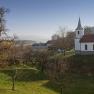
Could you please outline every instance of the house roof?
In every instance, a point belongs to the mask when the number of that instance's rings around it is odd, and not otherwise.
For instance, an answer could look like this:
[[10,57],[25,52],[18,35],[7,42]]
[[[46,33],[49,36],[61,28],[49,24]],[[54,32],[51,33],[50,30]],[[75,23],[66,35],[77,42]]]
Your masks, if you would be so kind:
[[76,29],[77,30],[83,30],[82,26],[81,25],[80,16],[79,18],[78,25]]
[[57,41],[53,40],[49,40],[48,39],[47,44],[53,44]]
[[80,40],[81,43],[88,42],[94,42],[94,34],[90,34],[88,35],[84,35]]

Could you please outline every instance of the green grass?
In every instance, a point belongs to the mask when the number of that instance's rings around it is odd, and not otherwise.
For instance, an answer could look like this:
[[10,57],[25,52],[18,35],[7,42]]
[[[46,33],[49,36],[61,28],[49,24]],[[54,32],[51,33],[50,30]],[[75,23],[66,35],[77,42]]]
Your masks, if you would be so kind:
[[[11,90],[12,86],[11,76],[13,73],[13,71],[11,70],[0,70],[0,94],[60,94],[60,90],[59,86],[52,82],[48,80],[46,76],[41,72],[38,69],[25,67],[20,67],[23,69],[18,68],[17,71],[17,75],[16,79],[15,88],[17,90],[13,91]],[[57,54],[57,57],[60,57],[61,55],[61,58],[67,59],[67,62],[72,62],[71,68],[74,69],[65,77],[64,78],[64,85],[63,94],[94,94],[94,70],[90,70],[90,69],[94,69],[94,56],[79,56],[73,55],[71,54],[66,56],[62,56],[62,54]],[[85,75],[84,72],[89,73],[93,74],[91,75]],[[80,70],[80,74],[79,72],[78,70]],[[29,69],[24,69],[27,68]]]
[[67,51],[66,50],[65,55],[64,57],[64,53],[56,53],[52,56],[48,59],[56,59],[54,60],[58,59],[62,59],[70,57],[74,55],[75,53],[73,49],[69,51]]
[[[64,84],[65,82],[65,87],[63,91],[64,93],[65,94],[94,94],[94,55],[80,55],[68,54],[64,56],[63,54],[59,53],[60,54],[56,54],[52,57],[51,58],[51,62],[49,62],[49,63],[53,62],[51,63],[57,62],[58,59],[58,61],[61,60],[59,61],[63,60],[61,61],[65,60],[63,61],[67,63],[65,64],[68,64],[68,68],[69,68],[67,72],[68,72],[67,78],[65,77],[64,77],[65,79]],[[57,91],[60,92],[60,91],[61,90]]]
[[50,87],[45,85],[48,84],[49,80],[46,79],[45,75],[38,70],[32,69],[27,70],[25,69],[20,70],[22,69],[18,70],[17,71],[17,76],[15,86],[16,90],[14,91],[11,90],[12,86],[11,76],[12,74],[12,70],[1,70],[0,73],[0,94],[60,94],[53,89],[51,88],[53,87],[48,88]]
[[1,83],[0,84],[0,94],[58,94],[56,92],[43,86],[43,84],[47,83],[48,82],[46,79],[45,81],[41,81],[29,82],[16,82],[16,90],[14,91],[11,90],[11,85],[12,83],[11,82],[7,82],[5,81]]
[[66,84],[67,83],[65,87],[64,94],[94,94],[94,77],[90,77],[81,75],[76,75],[72,76],[69,80],[66,80]]
[[[37,77],[34,81],[34,78],[32,82],[32,79],[28,81],[29,80],[25,80],[28,78],[24,78],[24,81],[18,81],[20,80],[16,79],[16,83],[15,85],[16,89],[17,90],[13,91],[11,89],[12,86],[11,77],[5,73],[1,72],[0,75],[0,94],[60,94],[60,90],[57,85],[56,85],[53,83],[52,83],[48,80],[42,78],[42,80],[38,78]],[[79,75],[74,75],[72,76],[71,76],[67,79],[65,81],[66,85],[65,83],[64,91],[63,89],[64,94],[94,94],[94,77],[80,76],[82,75],[77,76]]]

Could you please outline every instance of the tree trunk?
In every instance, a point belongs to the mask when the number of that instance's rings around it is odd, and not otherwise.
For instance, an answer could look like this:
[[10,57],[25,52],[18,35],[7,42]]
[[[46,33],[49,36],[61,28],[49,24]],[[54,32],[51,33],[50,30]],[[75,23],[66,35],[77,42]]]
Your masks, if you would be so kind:
[[44,65],[42,61],[41,66],[41,72],[44,72]]
[[12,89],[14,92],[15,88],[15,81],[16,75],[16,71],[15,69],[12,77]]
[[61,86],[61,90],[60,94],[63,94],[63,88]]
[[65,55],[65,48],[64,50],[64,57]]
[[12,78],[12,89],[14,92],[15,88],[15,74]]

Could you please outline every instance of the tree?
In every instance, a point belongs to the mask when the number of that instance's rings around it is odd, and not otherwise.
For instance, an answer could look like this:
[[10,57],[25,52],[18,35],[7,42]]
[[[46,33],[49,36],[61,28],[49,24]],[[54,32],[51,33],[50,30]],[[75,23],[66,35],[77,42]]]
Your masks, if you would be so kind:
[[67,59],[61,59],[57,57],[53,58],[49,58],[49,61],[47,63],[46,73],[50,80],[53,82],[57,85],[58,85],[59,91],[60,89],[60,94],[61,94],[65,93],[63,91],[67,85],[68,81],[70,80],[68,70],[69,72],[69,65],[67,61]]
[[65,52],[67,48],[67,46],[66,35],[65,37],[66,33],[64,33],[68,31],[67,30],[66,28],[59,27],[58,33],[57,36],[59,35],[59,37],[55,40],[54,44],[57,49],[59,49],[63,48],[64,50],[64,54],[65,56]]
[[9,10],[3,7],[0,7],[0,37],[2,33],[5,34],[6,34],[6,29],[5,24],[6,20],[5,22],[5,16],[6,14]]
[[52,36],[52,39],[53,41],[59,39],[59,35],[55,34]]
[[15,88],[15,84],[16,74],[17,70],[14,68],[12,72],[12,89],[14,92]]
[[69,49],[73,49],[74,47],[74,42],[75,36],[75,32],[71,31],[68,31],[66,35],[66,48]]
[[22,53],[23,51],[22,56],[23,60],[24,58],[23,62],[28,63],[29,62],[33,62],[33,58],[34,60],[33,56],[32,47],[31,46],[27,46],[24,48],[23,49]]
[[94,33],[94,31],[93,33],[94,27],[85,26],[84,31],[85,34],[90,34]]
[[38,66],[42,72],[45,70],[45,66],[48,61],[48,59],[51,55],[51,52],[49,51],[37,51],[33,52],[33,53],[32,57],[37,61],[35,62],[39,65]]
[[[56,40],[55,39],[53,43],[57,49],[63,48],[64,50],[64,54],[65,56],[65,51],[68,50],[73,49],[74,45],[75,33],[72,31],[68,31],[66,30],[68,29],[64,28],[59,27],[59,31],[58,29],[59,34],[57,34],[57,36],[59,36]],[[56,33],[55,35],[56,36]],[[56,38],[56,37],[55,37],[55,38]]]
[[[7,29],[6,28],[5,21],[6,23],[5,18],[6,13],[9,11],[9,10],[3,7],[0,7],[0,37],[3,35],[7,36],[5,37],[7,38],[0,38],[0,42],[1,42],[0,45],[1,47],[2,43],[3,43],[7,44],[2,46],[3,52],[4,53],[5,53],[7,48],[7,53],[5,54],[8,54],[8,60],[9,58],[10,53],[9,55],[10,52],[11,54],[11,55],[14,55],[12,57],[14,65],[15,63],[15,56],[16,55],[12,54],[14,52],[15,53],[15,52],[14,49],[15,51],[15,47],[13,50],[10,48],[14,47],[15,43],[14,39],[10,40],[9,41],[9,37],[6,32]],[[13,83],[12,86],[12,90],[15,90],[15,82],[16,72],[16,68],[13,68],[12,82]],[[9,45],[6,43],[10,42],[11,43],[10,46],[6,46]],[[11,51],[13,51],[13,52],[11,53]],[[5,48],[6,48],[6,49],[5,50]],[[10,51],[10,49],[11,49],[11,50]]]
[[66,34],[67,28],[65,27],[62,28],[60,25],[58,32],[57,32],[60,37],[63,38],[65,37],[65,32]]

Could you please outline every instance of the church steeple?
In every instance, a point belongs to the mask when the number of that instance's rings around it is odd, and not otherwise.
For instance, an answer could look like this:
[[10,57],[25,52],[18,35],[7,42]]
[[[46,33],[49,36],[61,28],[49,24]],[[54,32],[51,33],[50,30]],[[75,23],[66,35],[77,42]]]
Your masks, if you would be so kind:
[[84,30],[81,25],[80,16],[79,18],[78,25],[75,31],[75,50],[77,51],[81,51],[81,45],[80,40],[84,35]]
[[81,25],[80,16],[79,18],[78,25],[76,29],[77,30],[83,30],[82,26]]

